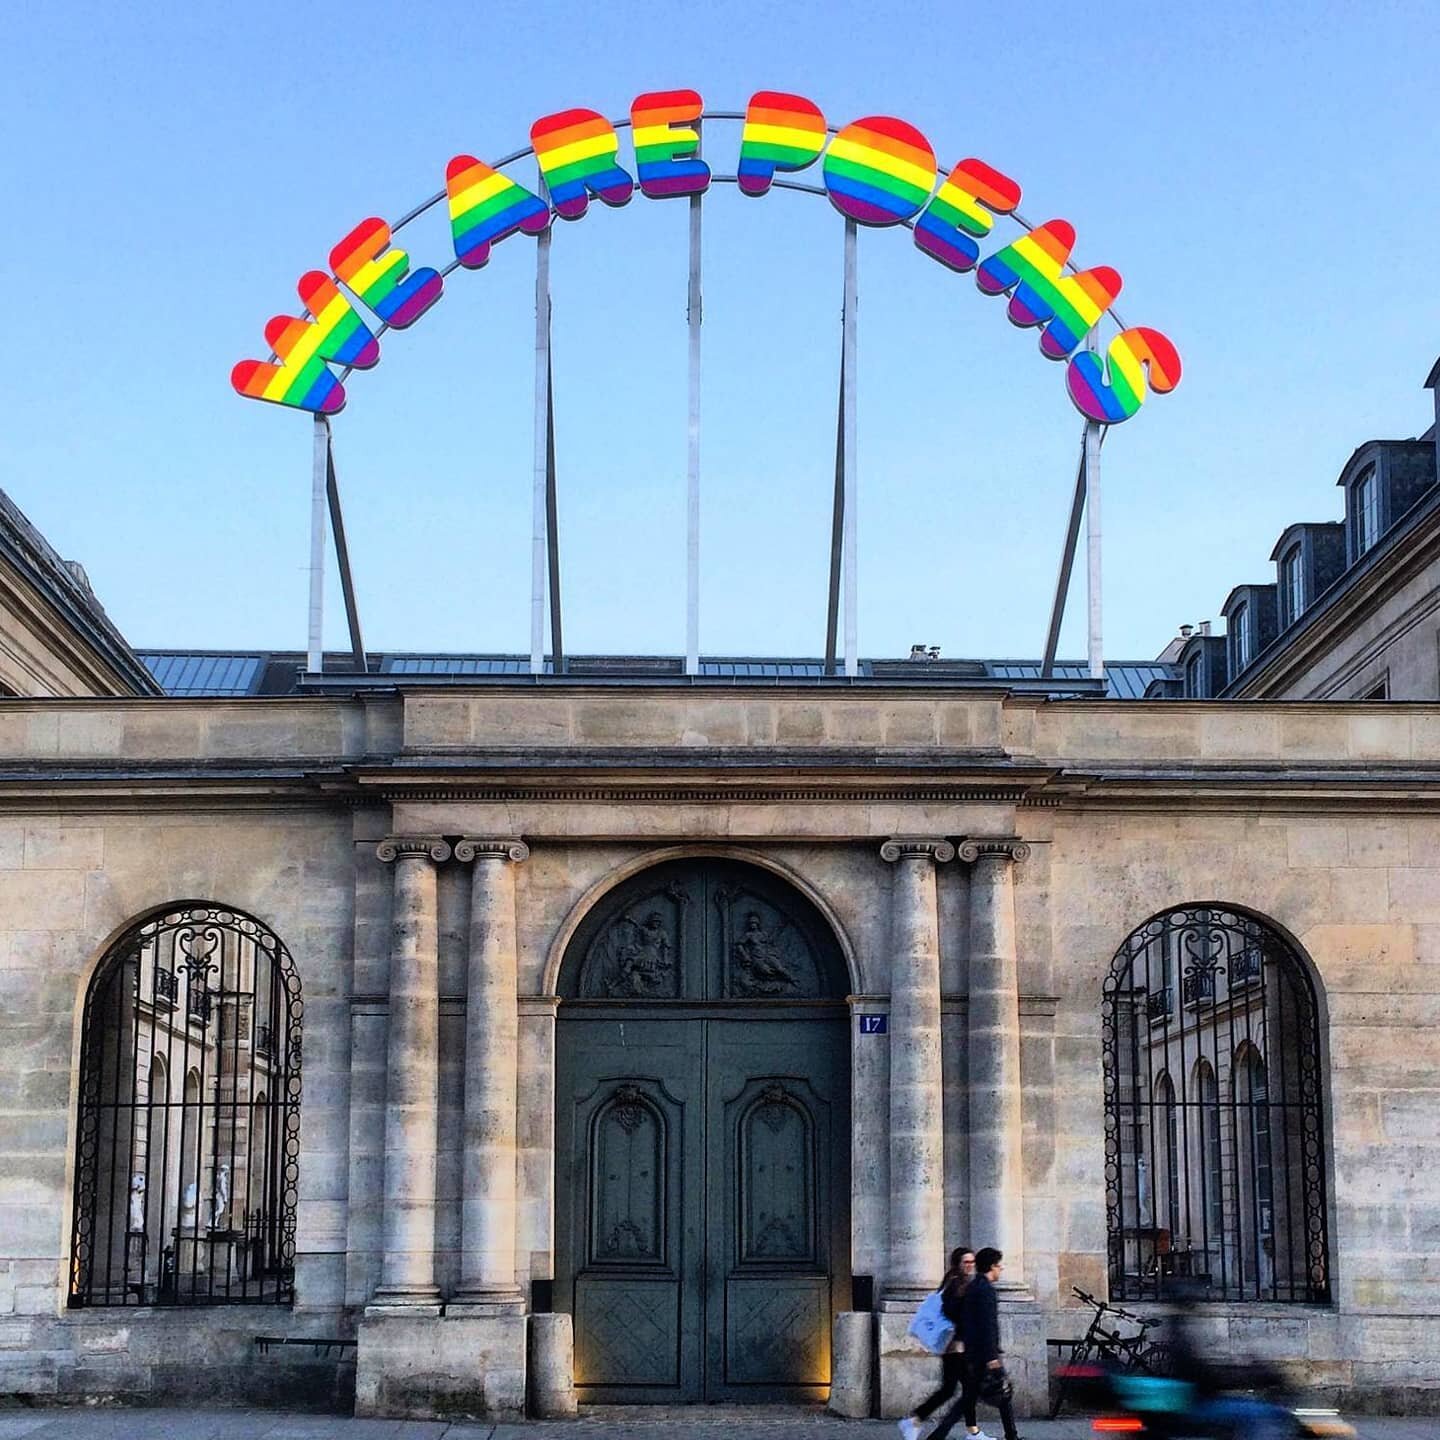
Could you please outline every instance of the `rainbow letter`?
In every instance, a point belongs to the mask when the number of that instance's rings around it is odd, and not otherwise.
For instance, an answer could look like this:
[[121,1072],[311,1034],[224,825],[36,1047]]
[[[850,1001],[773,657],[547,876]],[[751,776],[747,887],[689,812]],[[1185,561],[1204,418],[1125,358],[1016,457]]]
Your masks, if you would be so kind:
[[976,158],[965,158],[954,168],[917,221],[914,230],[915,246],[960,273],[974,268],[980,251],[971,237],[985,237],[994,225],[989,212],[1010,213],[1019,205],[1021,190],[1017,183]]
[[390,250],[391,231],[386,221],[373,217],[362,222],[331,250],[330,263],[337,278],[357,293],[367,306],[393,328],[406,328],[432,305],[442,293],[443,279],[434,269],[422,268],[405,280],[410,263],[408,253],[400,249]]
[[455,254],[463,267],[476,270],[488,262],[492,245],[519,231],[534,235],[546,230],[552,217],[545,201],[486,163],[466,155],[457,155],[447,165],[446,185]]
[[1149,389],[1166,394],[1178,385],[1181,375],[1181,361],[1175,346],[1159,331],[1143,326],[1125,330],[1111,340],[1108,350],[1109,382],[1104,378],[1100,357],[1087,351],[1074,356],[1067,368],[1067,389],[1074,405],[1089,419],[1104,424],[1122,423],[1136,413],[1145,399],[1147,372]]
[[737,171],[739,188],[745,195],[762,196],[769,191],[776,171],[799,171],[814,163],[824,148],[827,127],[822,112],[808,99],[782,92],[760,91],[753,95],[747,107]]
[[846,216],[866,225],[884,226],[901,222],[918,212],[929,197],[937,175],[934,153],[924,135],[907,123],[891,117],[873,116],[848,124],[833,138],[824,157],[824,182],[833,206]]
[[1067,221],[1053,219],[986,259],[976,273],[976,283],[983,292],[994,295],[1015,289],[1007,311],[1010,321],[1020,327],[1044,325],[1039,347],[1049,359],[1063,359],[1072,353],[1122,290],[1123,280],[1115,270],[1102,266],[1066,277],[1062,272],[1075,243],[1075,231]]
[[636,98],[631,108],[632,130],[639,183],[642,193],[651,199],[702,193],[709,187],[711,168],[698,158],[699,132],[686,123],[698,120],[704,110],[701,96],[692,90],[647,93]]
[[627,204],[633,192],[633,178],[614,162],[619,148],[615,129],[597,112],[587,109],[571,109],[537,120],[531,127],[532,143],[556,213],[569,221],[585,216],[591,192],[612,207]]
[[379,342],[329,276],[318,270],[304,274],[296,288],[307,312],[303,317],[275,316],[265,327],[265,336],[280,364],[250,360],[239,361],[232,369],[232,385],[240,395],[323,414],[334,414],[347,402],[344,388],[323,362],[330,361],[358,368],[370,368],[380,359]]

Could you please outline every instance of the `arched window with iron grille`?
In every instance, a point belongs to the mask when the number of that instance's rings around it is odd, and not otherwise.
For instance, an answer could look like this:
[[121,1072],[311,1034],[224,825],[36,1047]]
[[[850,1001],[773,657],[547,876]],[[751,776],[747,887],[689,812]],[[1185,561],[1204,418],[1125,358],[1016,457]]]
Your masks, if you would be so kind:
[[174,906],[127,930],[103,958],[89,986],[83,1016],[69,1304],[73,1306],[292,1302],[293,1297],[302,1005],[296,965],[280,939],[262,923],[235,910],[195,903]]
[[1255,917],[1216,904],[1171,909],[1146,922],[1118,949],[1105,982],[1102,1007],[1109,1282],[1114,1299],[1164,1298],[1170,1278],[1187,1279],[1192,1291],[1216,1300],[1324,1302],[1330,1290],[1319,1013],[1313,982],[1303,959],[1279,932]]

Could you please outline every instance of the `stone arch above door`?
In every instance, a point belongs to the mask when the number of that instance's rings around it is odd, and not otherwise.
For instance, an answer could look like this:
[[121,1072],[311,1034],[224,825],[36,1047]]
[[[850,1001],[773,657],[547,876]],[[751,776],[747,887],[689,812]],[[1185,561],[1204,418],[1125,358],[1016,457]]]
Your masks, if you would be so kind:
[[582,918],[566,946],[557,981],[557,991],[566,1000],[653,1001],[807,1001],[844,999],[851,989],[848,966],[830,922],[800,890],[772,870],[726,856],[702,855],[662,860],[630,876],[606,892]]

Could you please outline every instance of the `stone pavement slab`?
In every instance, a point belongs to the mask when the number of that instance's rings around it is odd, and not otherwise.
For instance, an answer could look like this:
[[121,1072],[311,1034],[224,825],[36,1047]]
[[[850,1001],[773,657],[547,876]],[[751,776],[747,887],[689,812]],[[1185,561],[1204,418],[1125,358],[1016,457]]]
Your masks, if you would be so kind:
[[[655,1407],[585,1407],[577,1420],[494,1425],[466,1422],[361,1419],[249,1409],[219,1409],[58,1407],[26,1410],[0,1409],[0,1440],[568,1440],[776,1440],[792,1434],[798,1440],[898,1440],[894,1422],[841,1420],[815,1407],[696,1407],[678,1409]],[[1440,1440],[1440,1419],[1430,1418],[1351,1417],[1361,1440]],[[1023,1440],[1092,1440],[1088,1418],[1077,1417],[1051,1421],[1032,1420],[1021,1424]]]

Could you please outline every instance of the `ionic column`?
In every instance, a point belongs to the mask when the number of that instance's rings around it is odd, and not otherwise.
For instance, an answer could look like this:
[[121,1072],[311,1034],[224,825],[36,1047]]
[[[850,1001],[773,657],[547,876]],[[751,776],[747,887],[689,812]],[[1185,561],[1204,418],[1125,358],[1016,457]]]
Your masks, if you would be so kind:
[[439,1310],[440,1293],[435,1281],[435,1220],[438,1084],[437,865],[450,857],[450,846],[436,837],[390,837],[376,846],[379,860],[395,865],[390,959],[381,1282],[375,1294],[372,1310]]
[[943,1201],[943,1137],[939,933],[935,865],[954,858],[954,846],[943,840],[891,839],[881,846],[881,859],[897,864],[892,894],[890,1002],[890,1120],[889,1261],[881,1306],[909,1306],[930,1291],[944,1262]]
[[958,846],[960,859],[974,866],[971,879],[968,1014],[970,1243],[975,1246],[995,1245],[1005,1253],[1006,1273],[1001,1288],[1025,1288],[1024,1257],[1022,1127],[1018,969],[1015,933],[1013,865],[1028,858],[1029,846],[1014,838],[966,839]]
[[454,854],[461,862],[473,862],[467,980],[464,1110],[461,1280],[459,1290],[446,1313],[522,1314],[526,1305],[516,1277],[517,1203],[517,1141],[518,965],[513,864],[529,858],[528,846],[515,840],[492,841],[467,838],[457,843]]

